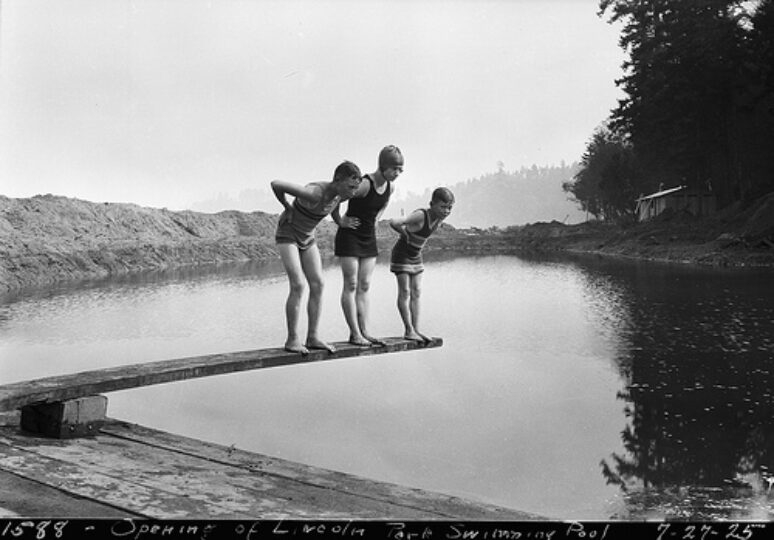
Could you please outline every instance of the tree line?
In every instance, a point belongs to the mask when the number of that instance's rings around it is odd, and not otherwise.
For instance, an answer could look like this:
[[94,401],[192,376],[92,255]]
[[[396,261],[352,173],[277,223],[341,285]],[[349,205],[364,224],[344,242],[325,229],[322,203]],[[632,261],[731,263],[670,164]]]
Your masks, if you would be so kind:
[[562,187],[584,210],[598,218],[613,219],[632,216],[637,197],[665,188],[681,185],[691,189],[713,192],[720,209],[737,201],[750,201],[774,190],[774,0],[600,0],[598,15],[623,26],[619,42],[628,57],[622,66],[624,74],[616,83],[626,95],[590,138],[580,164],[580,171]]
[[[578,169],[578,163],[546,166],[521,167],[517,170],[508,171],[501,161],[497,171],[448,186],[455,195],[457,201],[447,223],[458,228],[482,228],[515,226],[542,221],[548,222],[554,220],[570,224],[584,221],[586,217],[559,187],[574,176]],[[431,197],[432,188],[418,194],[409,192],[405,197],[394,196],[382,218],[398,217],[401,212],[407,213],[417,208],[426,207]]]

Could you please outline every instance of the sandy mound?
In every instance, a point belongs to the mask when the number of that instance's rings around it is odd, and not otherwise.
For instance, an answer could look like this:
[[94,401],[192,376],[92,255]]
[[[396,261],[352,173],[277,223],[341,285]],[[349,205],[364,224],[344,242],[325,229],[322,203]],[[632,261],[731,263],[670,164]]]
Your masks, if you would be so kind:
[[162,268],[184,264],[196,264],[264,258],[274,256],[273,235],[277,217],[263,213],[222,212],[217,214],[206,214],[187,211],[179,212],[142,207],[132,204],[97,203],[49,195],[24,199],[0,198],[0,291],[31,285],[45,284],[63,280],[101,277],[111,274]]

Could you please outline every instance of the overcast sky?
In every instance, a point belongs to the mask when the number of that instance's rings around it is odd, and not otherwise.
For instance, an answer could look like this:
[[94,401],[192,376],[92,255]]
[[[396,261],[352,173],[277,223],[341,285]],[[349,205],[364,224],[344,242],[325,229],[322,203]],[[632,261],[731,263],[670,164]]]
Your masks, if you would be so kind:
[[127,202],[179,210],[221,193],[234,196],[244,189],[263,187],[274,177],[301,183],[329,179],[335,166],[345,158],[357,162],[366,173],[375,170],[378,150],[387,143],[402,148],[407,165],[399,187],[417,192],[438,185],[449,185],[495,171],[500,160],[507,170],[579,160],[592,133],[622,96],[613,81],[620,76],[624,56],[617,44],[619,29],[596,16],[598,0],[316,0],[312,1],[96,0],[0,0],[0,194],[16,198],[51,193],[95,201]]

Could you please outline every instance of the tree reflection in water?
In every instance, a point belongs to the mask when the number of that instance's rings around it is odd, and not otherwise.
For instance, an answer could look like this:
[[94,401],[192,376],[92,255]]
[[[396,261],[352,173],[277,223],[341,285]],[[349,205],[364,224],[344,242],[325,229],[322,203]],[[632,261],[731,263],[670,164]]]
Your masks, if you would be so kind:
[[672,276],[668,272],[634,276],[635,290],[630,291],[629,328],[625,335],[626,347],[618,362],[627,387],[617,395],[625,404],[624,411],[629,423],[621,434],[625,455],[614,454],[600,463],[606,482],[621,486],[627,505],[627,518],[746,519],[769,519],[774,517],[774,493],[770,493],[774,477],[774,432],[772,399],[774,360],[774,310],[770,275],[747,281],[743,275],[700,273],[694,276],[679,272]]

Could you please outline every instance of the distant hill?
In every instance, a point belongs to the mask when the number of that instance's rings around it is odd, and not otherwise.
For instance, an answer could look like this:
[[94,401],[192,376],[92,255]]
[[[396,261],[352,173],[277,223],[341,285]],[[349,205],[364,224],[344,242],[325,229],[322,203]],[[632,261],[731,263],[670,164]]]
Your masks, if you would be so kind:
[[215,197],[202,201],[197,202],[192,204],[190,209],[194,211],[208,213],[215,213],[227,210],[234,210],[244,212],[251,212],[258,211],[268,213],[279,213],[282,209],[276,198],[268,187],[262,188],[255,188],[242,190],[234,197],[225,193],[218,193]]
[[[456,204],[448,222],[458,228],[476,227],[485,229],[494,226],[503,227],[544,221],[549,222],[554,220],[569,224],[585,221],[586,217],[561,189],[562,183],[571,179],[578,171],[578,164],[568,165],[523,168],[513,172],[502,170],[448,186],[456,195]],[[191,209],[199,212],[214,213],[226,210],[235,210],[245,212],[261,211],[271,213],[278,213],[280,208],[270,188],[243,189],[236,197],[221,193],[211,199],[193,204]],[[410,192],[406,195],[401,195],[400,187],[382,218],[391,218],[428,205],[432,189],[418,194]]]
[[[578,164],[568,165],[524,168],[513,172],[503,170],[448,186],[455,194],[456,202],[448,223],[458,228],[488,228],[493,226],[504,227],[529,223],[557,221],[570,224],[585,221],[586,216],[575,204],[568,200],[566,193],[562,191],[562,183],[571,179],[578,169]],[[397,217],[401,211],[408,212],[428,205],[432,190],[428,189],[423,194],[413,194],[393,200],[384,217]]]

